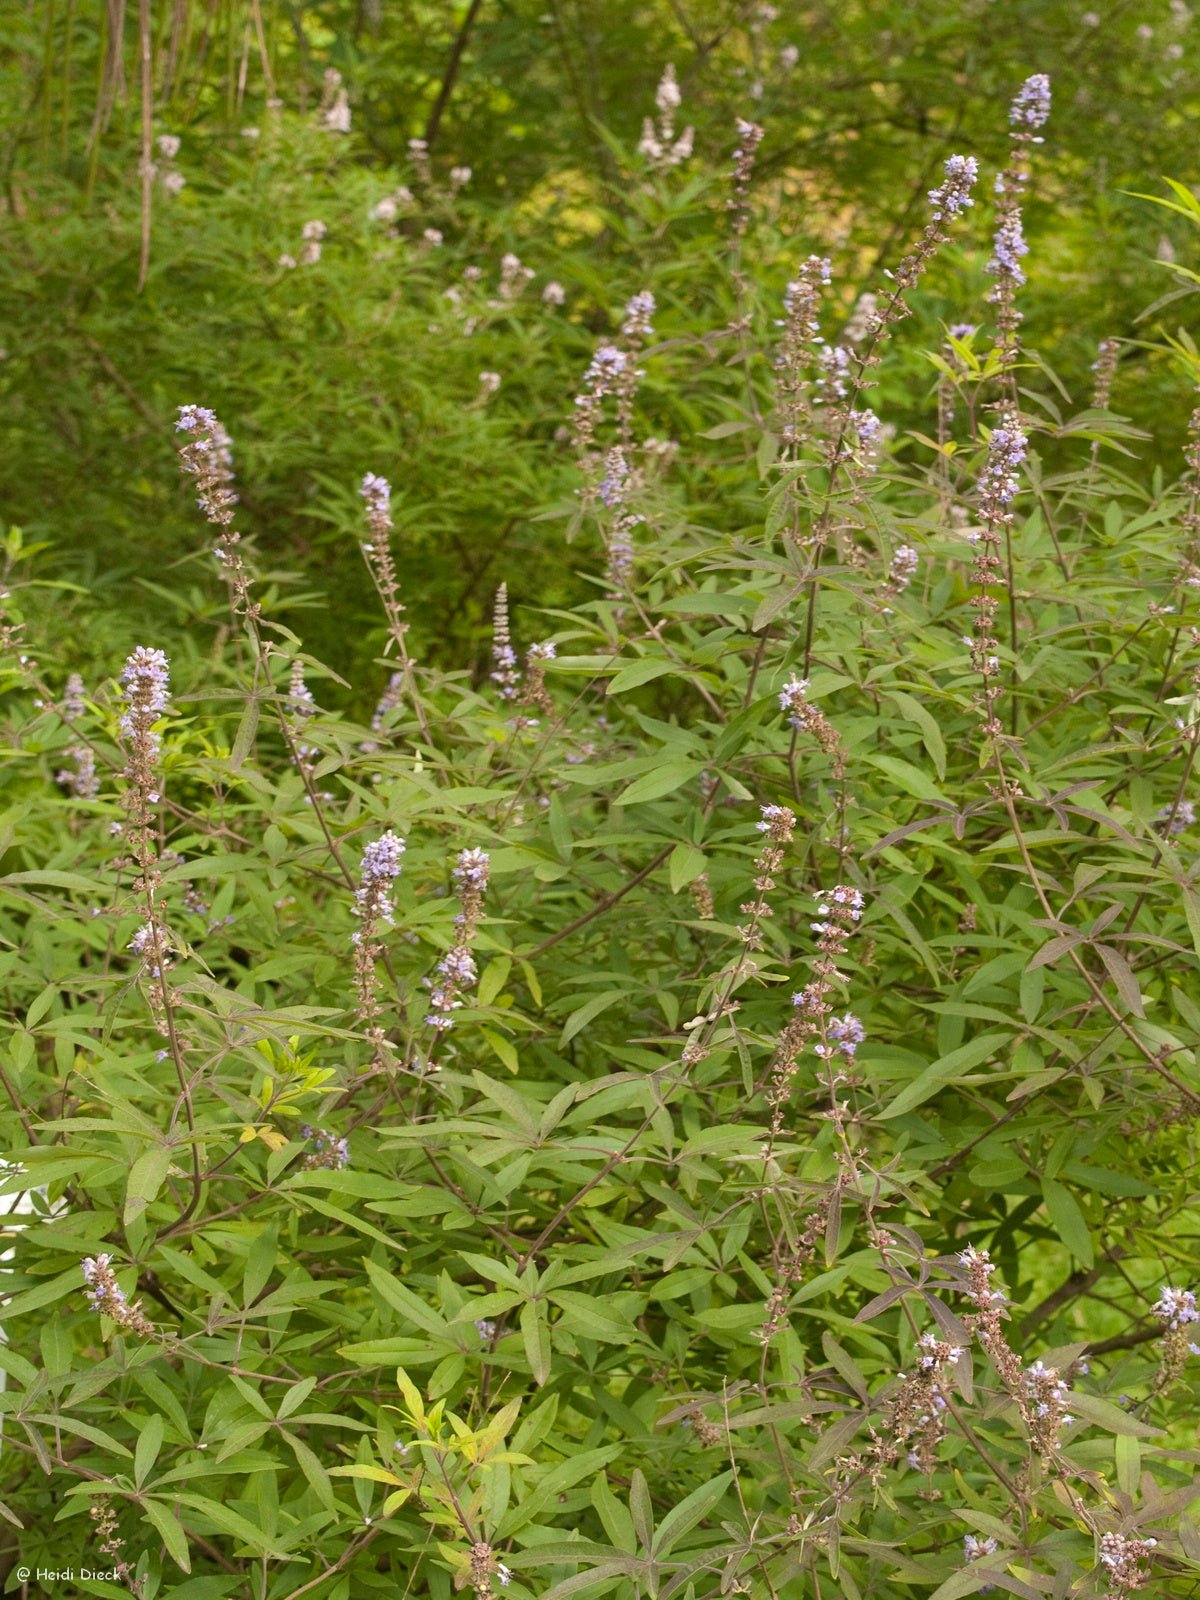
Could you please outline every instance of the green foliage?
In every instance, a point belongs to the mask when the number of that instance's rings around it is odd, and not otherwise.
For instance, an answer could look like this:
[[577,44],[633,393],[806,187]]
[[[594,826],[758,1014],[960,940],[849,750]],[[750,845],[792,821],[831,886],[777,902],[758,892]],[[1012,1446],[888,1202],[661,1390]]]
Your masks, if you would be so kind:
[[[1085,369],[1159,289],[1133,257],[1134,198],[1103,262],[1088,261],[1093,151],[1077,97],[1033,153],[1032,192],[1066,197],[1053,232],[1030,206],[1026,337],[1014,368],[992,338],[985,203],[927,242],[909,304],[888,297],[939,167],[863,123],[864,149],[889,151],[911,197],[837,214],[866,178],[848,138],[813,172],[764,141],[746,230],[731,241],[723,128],[791,17],[706,42],[723,9],[615,6],[589,73],[568,72],[593,34],[549,8],[559,62],[522,55],[523,6],[486,17],[448,115],[479,178],[455,192],[445,156],[396,217],[373,215],[414,127],[385,107],[444,68],[426,33],[403,51],[369,8],[294,7],[263,21],[277,83],[316,86],[327,58],[345,69],[375,153],[291,110],[256,112],[257,140],[236,134],[240,6],[217,8],[208,69],[191,35],[162,101],[192,88],[179,195],[153,187],[151,248],[141,296],[134,133],[118,98],[92,174],[53,169],[57,119],[13,167],[8,288],[45,283],[59,310],[0,367],[17,438],[5,559],[0,959],[7,1005],[0,1091],[8,1238],[0,1359],[2,1566],[118,1570],[78,1593],[341,1600],[367,1595],[789,1599],[1191,1594],[1200,1565],[1189,1300],[1194,1267],[1200,893],[1195,844],[1200,465],[1194,420],[1182,479],[1154,428],[1196,355],[1186,327],[1158,349],[1123,341],[1112,382]],[[1039,18],[1061,52],[1085,24],[1058,12],[895,9],[813,13],[805,83],[891,61],[872,91],[893,131],[973,41],[978,72],[961,108],[983,151],[1002,149],[1012,30]],[[842,225],[845,260],[874,239],[879,260],[815,293],[816,316],[849,347],[842,395],[810,327],[780,328],[784,283]],[[632,147],[669,47],[707,154],[656,175]],[[1139,175],[1153,141],[1133,20],[1100,31],[1126,94],[1111,159]],[[93,20],[49,14],[40,101],[82,118],[79,77],[62,87],[62,29],[100,61]],[[220,524],[221,432],[201,419],[173,435],[178,403],[212,406],[233,437],[237,538],[196,513],[196,490]],[[358,486],[365,471],[390,477],[400,609]],[[636,106],[597,124],[633,46],[655,63]],[[1127,320],[1084,318],[1114,263]],[[539,121],[564,73],[590,114]],[[626,360],[603,398],[587,363],[614,342]],[[521,293],[500,290],[503,250],[537,265]],[[157,701],[142,646],[170,657],[170,696]],[[884,321],[854,327],[857,290],[876,292]],[[872,447],[865,401],[896,431]],[[652,331],[627,302],[653,290]],[[406,841],[398,877],[378,843]]]
[[[706,336],[697,310],[720,292],[724,195],[736,114],[751,114],[765,126],[751,258],[769,317],[798,258],[813,248],[834,255],[841,316],[909,232],[945,155],[958,148],[1000,163],[1006,99],[1029,71],[1053,75],[1056,119],[1025,217],[1037,293],[1028,306],[1030,342],[1081,389],[1099,336],[1141,337],[1147,252],[1184,248],[1187,224],[1132,197],[1175,168],[1200,87],[1180,8],[1142,12],[1045,4],[823,3],[774,17],[740,0],[613,0],[599,8],[536,0],[467,8],[365,0],[152,4],[151,132],[183,141],[151,186],[146,282],[139,292],[142,214],[138,8],[32,0],[0,14],[7,183],[0,260],[0,399],[9,427],[0,480],[5,519],[54,544],[64,571],[116,606],[171,626],[207,603],[191,582],[147,590],[188,548],[189,504],[171,477],[169,437],[176,405],[198,398],[237,420],[239,459],[266,564],[309,581],[353,627],[305,618],[312,647],[348,678],[378,647],[368,593],[348,549],[348,486],[370,465],[394,479],[413,622],[426,660],[481,666],[490,593],[503,577],[516,598],[559,607],[583,595],[569,564],[547,554],[543,513],[573,492],[558,432],[593,342],[630,292],[651,284],[680,340]],[[684,99],[678,120],[697,129],[690,178],[648,203],[634,150],[664,62],[675,62]],[[1178,382],[1161,357],[1131,351],[1155,461],[1177,448],[1182,407]],[[984,205],[959,271],[927,309],[931,319],[972,320],[987,280]],[[885,376],[891,420],[919,426],[927,394],[929,329]],[[342,71],[353,117],[348,136],[317,127],[324,70]],[[513,249],[537,274],[519,302],[491,311],[502,253]],[[415,192],[392,241],[370,209],[403,182]],[[319,264],[283,271],[310,219],[329,227]],[[651,425],[687,437],[694,420],[680,397],[660,395]],[[407,141],[431,133],[435,193],[417,180]],[[566,306],[546,317],[537,296],[549,280],[566,286]],[[124,59],[110,51],[107,12],[124,13]],[[718,497],[707,516],[726,533],[742,525]],[[452,200],[447,175],[465,160],[474,177]],[[478,405],[483,370],[503,378],[493,403]],[[443,298],[448,288],[468,289],[462,317]],[[187,182],[177,195],[164,188],[168,167]],[[419,245],[428,226],[443,233],[441,248]],[[475,292],[461,282],[466,267],[484,274]]]

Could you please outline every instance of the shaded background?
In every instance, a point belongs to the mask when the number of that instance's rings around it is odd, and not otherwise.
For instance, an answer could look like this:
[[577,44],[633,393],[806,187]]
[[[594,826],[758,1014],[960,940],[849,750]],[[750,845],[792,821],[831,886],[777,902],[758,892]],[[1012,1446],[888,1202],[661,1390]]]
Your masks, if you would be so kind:
[[[244,514],[261,569],[278,573],[274,611],[301,610],[309,646],[349,678],[380,640],[356,545],[356,483],[369,468],[394,482],[398,557],[418,649],[429,659],[478,667],[493,590],[504,577],[520,603],[560,604],[584,591],[599,554],[562,538],[576,482],[563,429],[588,354],[619,313],[612,286],[654,287],[666,352],[645,384],[646,428],[680,443],[680,512],[729,532],[762,514],[701,463],[698,435],[736,408],[740,378],[712,353],[711,410],[675,400],[670,373],[732,315],[724,200],[738,114],[764,124],[747,258],[759,336],[768,340],[788,273],[813,248],[832,255],[841,316],[920,225],[924,195],[951,149],[977,154],[986,174],[965,235],[915,300],[920,326],[884,373],[875,406],[902,430],[926,426],[939,321],[983,321],[992,173],[1004,162],[1009,98],[1029,72],[1050,73],[1055,102],[1026,215],[1031,286],[1026,338],[1084,404],[1097,333],[1149,341],[1194,319],[1186,299],[1143,315],[1174,282],[1154,261],[1190,247],[1171,215],[1127,194],[1192,176],[1200,24],[1182,2],[1108,6],[1067,3],[748,4],[725,0],[481,0],[468,6],[362,0],[21,0],[1,13],[4,184],[0,289],[1,516],[43,552],[42,569],[101,590],[114,618],[137,622],[168,607],[199,630],[219,628],[225,598],[211,585],[204,535],[176,469],[171,420],[182,401],[213,405],[234,437]],[[1189,405],[1185,380],[1157,350],[1128,349],[1118,383],[1155,430],[1148,456],[1175,464]],[[696,156],[657,182],[635,152],[665,62],[675,63]],[[140,291],[142,117],[181,146],[152,182],[148,271]],[[514,250],[536,275],[517,302],[490,305],[502,253]],[[324,74],[340,72],[352,115],[348,134],[321,127]],[[467,333],[443,293],[475,266],[476,328]],[[281,269],[312,218],[328,226],[319,263]],[[392,238],[371,209],[404,182],[415,190]],[[408,157],[410,138],[428,138],[435,185],[422,187]],[[547,310],[539,295],[550,279],[565,285],[565,307]],[[485,405],[478,381],[481,370],[500,374],[500,391]],[[70,631],[71,591],[48,595]],[[471,183],[451,194],[449,169],[466,163]],[[80,627],[79,665],[102,653]],[[138,55],[143,34],[150,54],[148,104]],[[161,181],[170,167],[186,181],[174,194]]]

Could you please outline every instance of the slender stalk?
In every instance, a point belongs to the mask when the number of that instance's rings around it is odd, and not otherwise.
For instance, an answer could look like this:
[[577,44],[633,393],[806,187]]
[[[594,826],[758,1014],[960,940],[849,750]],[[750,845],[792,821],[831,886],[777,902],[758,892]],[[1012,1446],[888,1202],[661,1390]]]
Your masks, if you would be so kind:
[[145,285],[149,265],[151,236],[151,220],[154,172],[152,159],[153,117],[152,46],[150,0],[139,0],[139,45],[141,96],[141,234],[137,293],[141,293]]

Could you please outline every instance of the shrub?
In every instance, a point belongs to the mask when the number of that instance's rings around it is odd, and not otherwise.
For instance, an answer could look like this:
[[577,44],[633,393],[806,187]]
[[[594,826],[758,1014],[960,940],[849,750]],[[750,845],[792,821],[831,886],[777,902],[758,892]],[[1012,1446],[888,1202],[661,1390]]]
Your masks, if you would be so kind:
[[1105,340],[1082,407],[1021,346],[1020,210],[1046,90],[1031,79],[1015,103],[992,274],[997,339],[958,327],[937,342],[926,427],[895,441],[865,403],[948,237],[971,226],[975,161],[952,156],[912,244],[832,345],[826,262],[799,265],[777,310],[762,308],[750,248],[756,129],[744,123],[730,191],[727,274],[697,340],[640,290],[594,341],[573,409],[577,496],[561,509],[581,552],[585,598],[541,615],[497,595],[489,674],[431,669],[413,649],[387,480],[369,470],[355,518],[387,637],[372,685],[342,683],[313,657],[258,569],[224,422],[203,404],[182,406],[178,434],[229,607],[227,622],[135,638],[76,598],[106,672],[73,681],[57,591],[11,534],[4,975],[14,1023],[3,1081],[13,1220],[2,1469],[14,1561],[55,1568],[67,1546],[119,1575],[80,1592],[274,1597],[430,1594],[762,1596],[1190,1593],[1199,1553],[1190,1433],[1192,1189],[1200,934],[1190,795],[1200,724],[1195,652],[1200,414],[1180,482],[1140,471],[1116,345]]

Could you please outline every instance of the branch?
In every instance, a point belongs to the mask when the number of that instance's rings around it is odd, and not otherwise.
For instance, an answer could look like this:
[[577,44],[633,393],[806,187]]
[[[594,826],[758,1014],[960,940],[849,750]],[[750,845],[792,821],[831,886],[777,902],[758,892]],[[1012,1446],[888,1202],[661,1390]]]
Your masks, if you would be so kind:
[[442,118],[451,97],[465,50],[484,0],[471,0],[470,6],[455,38],[440,87],[426,125],[425,138],[427,146],[431,147],[436,139]]

